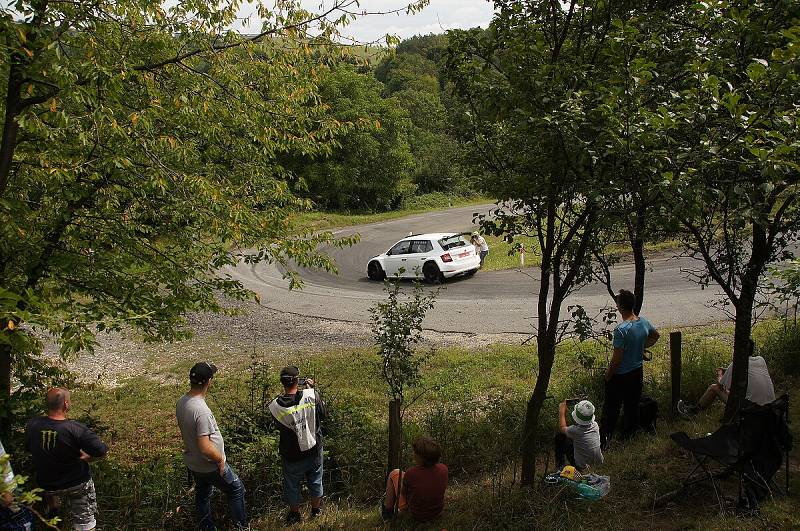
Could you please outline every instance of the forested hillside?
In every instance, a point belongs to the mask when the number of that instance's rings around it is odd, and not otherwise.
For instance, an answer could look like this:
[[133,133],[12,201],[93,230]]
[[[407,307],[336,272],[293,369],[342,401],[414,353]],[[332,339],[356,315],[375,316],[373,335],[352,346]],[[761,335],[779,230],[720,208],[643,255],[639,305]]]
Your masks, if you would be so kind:
[[453,197],[475,194],[475,179],[464,162],[464,147],[457,139],[456,122],[462,106],[450,96],[451,89],[444,77],[443,58],[447,43],[446,35],[415,36],[401,42],[393,52],[388,52],[371,65],[355,60],[343,60],[319,80],[320,97],[337,121],[353,124],[353,128],[339,138],[330,156],[301,158],[292,162],[297,177],[295,192],[312,200],[318,209],[359,212],[378,212],[401,208],[415,196],[439,191]]

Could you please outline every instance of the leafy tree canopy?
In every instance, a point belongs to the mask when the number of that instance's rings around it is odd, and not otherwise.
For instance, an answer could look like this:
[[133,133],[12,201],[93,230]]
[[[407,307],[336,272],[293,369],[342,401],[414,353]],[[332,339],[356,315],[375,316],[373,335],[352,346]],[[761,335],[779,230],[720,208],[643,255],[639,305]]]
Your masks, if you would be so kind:
[[280,161],[289,156],[326,156],[350,125],[334,118],[320,102],[316,82],[329,63],[325,45],[343,20],[328,22],[334,11],[315,16],[286,1],[276,9],[257,7],[265,21],[262,34],[249,38],[218,31],[234,21],[239,3],[186,1],[168,7],[159,1],[49,2],[45,0],[22,0],[0,12],[0,75],[5,81],[0,102],[4,123],[0,162],[0,272],[4,280],[0,293],[0,373],[7,388],[11,346],[17,356],[35,346],[20,327],[39,327],[57,337],[65,354],[92,346],[96,332],[133,326],[150,339],[182,337],[182,315],[188,311],[219,311],[219,294],[242,299],[254,296],[223,271],[238,262],[276,261],[331,269],[331,261],[316,251],[319,242],[346,243],[327,234],[306,234],[292,223],[294,213],[309,207],[309,202],[293,195],[286,184],[291,172]]
[[320,98],[329,107],[329,115],[336,121],[356,124],[340,141],[340,145],[328,156],[320,160],[302,164],[298,173],[303,177],[310,197],[323,208],[372,211],[396,208],[416,190],[411,178],[413,159],[407,140],[410,123],[407,112],[400,107],[395,100],[382,98],[382,84],[372,77],[359,74],[352,67],[340,66],[324,76],[320,82]]

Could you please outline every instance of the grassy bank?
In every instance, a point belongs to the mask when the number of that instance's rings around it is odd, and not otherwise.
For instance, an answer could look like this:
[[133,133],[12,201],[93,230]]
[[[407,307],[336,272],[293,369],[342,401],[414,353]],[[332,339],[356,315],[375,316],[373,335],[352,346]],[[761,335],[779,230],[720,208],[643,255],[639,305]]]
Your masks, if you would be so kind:
[[[185,377],[195,357],[225,363],[214,383],[208,401],[224,433],[228,458],[245,482],[254,529],[278,529],[284,513],[280,483],[281,473],[275,434],[267,429],[265,404],[279,392],[278,368],[292,362],[318,381],[332,411],[326,443],[326,514],[322,521],[299,528],[367,529],[383,527],[375,510],[382,491],[386,441],[386,399],[377,356],[371,348],[285,354],[268,353],[266,345],[251,345],[246,352],[224,351],[205,341],[188,350],[193,359],[154,359],[148,370],[112,389],[97,385],[82,388],[73,395],[73,413],[92,425],[112,447],[108,459],[93,465],[103,529],[193,529],[193,502],[180,457],[181,440],[174,422],[174,403],[185,390]],[[501,344],[478,350],[444,348],[429,353],[424,365],[423,380],[405,414],[406,441],[424,433],[439,439],[452,475],[445,513],[439,522],[425,528],[401,520],[396,527],[424,529],[573,529],[577,527],[615,529],[708,529],[797,528],[800,522],[790,498],[764,503],[759,520],[719,516],[713,491],[702,487],[666,506],[654,508],[654,497],[675,488],[691,467],[690,459],[667,436],[678,429],[695,436],[714,430],[723,409],[718,405],[691,421],[666,421],[670,389],[667,329],[654,351],[654,360],[645,365],[645,392],[659,402],[662,414],[656,436],[643,435],[628,443],[615,443],[597,472],[611,476],[612,492],[600,502],[575,502],[567,492],[547,485],[520,488],[517,449],[526,402],[535,380],[537,364],[534,348]],[[548,400],[541,416],[539,474],[545,469],[556,422],[557,402],[570,396],[586,395],[599,406],[602,402],[602,371],[610,349],[606,343],[565,343],[559,350]],[[683,390],[686,397],[697,397],[710,382],[714,368],[730,360],[730,327],[708,326],[684,330]],[[800,333],[771,322],[756,329],[756,339],[770,367],[778,390],[795,388]],[[735,482],[726,482],[726,493],[736,495]],[[224,501],[217,499],[216,513],[225,514]],[[21,472],[27,465],[21,457],[14,463]],[[793,489],[800,488],[800,475],[794,474]]]
[[[541,264],[538,242],[535,238],[527,237],[516,238],[514,244],[510,244],[499,237],[489,236],[486,241],[490,247],[490,252],[484,263],[484,269],[491,271],[496,270],[517,269],[521,268],[520,256],[517,250],[517,244],[520,243],[524,246],[525,254],[524,268],[536,267]],[[682,246],[679,241],[670,239],[660,242],[646,244],[646,254],[650,256],[660,253],[666,253],[678,250]],[[608,253],[621,257],[624,260],[629,259],[632,251],[630,246],[620,245],[609,246]]]
[[389,212],[371,213],[346,213],[324,212],[310,212],[302,214],[295,219],[298,225],[315,230],[322,230],[350,226],[367,224],[397,219],[411,215],[457,207],[493,203],[492,199],[480,196],[473,196],[467,197],[437,193],[431,193],[411,198],[401,209]]

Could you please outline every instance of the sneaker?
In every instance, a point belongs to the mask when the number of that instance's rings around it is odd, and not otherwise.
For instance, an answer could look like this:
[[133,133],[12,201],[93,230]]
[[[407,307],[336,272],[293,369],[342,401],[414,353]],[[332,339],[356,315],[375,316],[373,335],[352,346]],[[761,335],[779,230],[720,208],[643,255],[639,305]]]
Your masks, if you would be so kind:
[[323,511],[321,507],[316,507],[318,508],[312,508],[310,514],[310,518],[313,519],[321,516]]
[[285,521],[286,525],[291,525],[303,522],[300,512],[291,511],[287,513]]
[[700,410],[698,406],[692,403],[687,401],[679,400],[676,407],[678,413],[685,418],[690,418],[697,414]]

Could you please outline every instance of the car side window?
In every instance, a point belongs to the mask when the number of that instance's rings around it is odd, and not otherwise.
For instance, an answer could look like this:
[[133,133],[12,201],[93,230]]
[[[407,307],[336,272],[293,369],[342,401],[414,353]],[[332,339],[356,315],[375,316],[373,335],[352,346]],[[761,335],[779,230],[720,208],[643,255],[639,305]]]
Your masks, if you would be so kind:
[[432,245],[430,241],[424,240],[416,240],[418,241],[413,241],[411,247],[410,252],[411,254],[424,253],[430,252],[432,249]]
[[389,255],[394,255],[407,254],[410,249],[411,241],[406,240],[399,242],[392,247],[387,253]]

